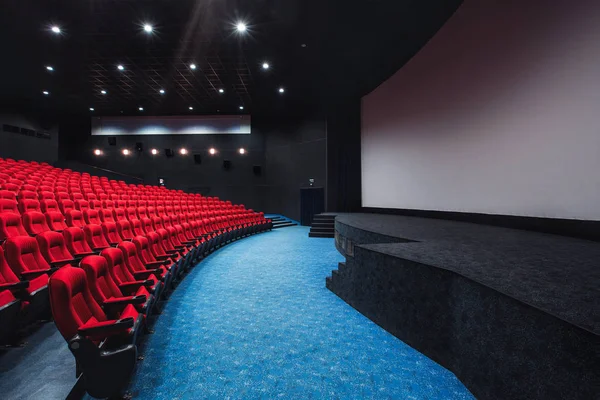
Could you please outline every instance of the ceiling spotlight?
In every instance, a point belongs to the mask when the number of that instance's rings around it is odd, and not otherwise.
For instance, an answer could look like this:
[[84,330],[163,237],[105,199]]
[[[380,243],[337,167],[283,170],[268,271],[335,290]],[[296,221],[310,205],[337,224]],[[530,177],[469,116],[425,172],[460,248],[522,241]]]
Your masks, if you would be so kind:
[[190,105],[189,110],[193,110],[193,107],[191,106]]
[[224,89],[221,88],[217,91],[219,91],[219,93],[224,93]]
[[138,110],[140,111],[144,111],[144,108],[143,107],[139,107]]
[[119,65],[117,66],[118,70],[123,71],[124,70],[124,66],[123,65]]
[[122,154],[126,156],[130,154],[130,150],[127,149],[123,149],[122,152]]
[[190,69],[194,70],[198,67],[193,63],[189,65]]
[[46,69],[49,71],[54,71],[54,68],[51,66],[46,66]]
[[244,106],[239,106],[239,109],[242,110],[244,109]]
[[151,153],[152,155],[156,155],[158,154],[158,150],[154,148],[152,150],[151,148]]
[[242,33],[246,31],[247,29],[247,27],[245,23],[243,22],[239,22],[236,24],[236,28],[238,32]]
[[153,29],[153,27],[151,25],[147,24],[146,23],[143,27],[144,31],[148,33],[152,33]]
[[90,111],[94,111],[96,110],[92,107],[90,107],[89,109]]
[[108,93],[104,90],[102,90],[99,92],[103,95],[106,95]]
[[94,152],[95,155],[98,156],[102,155],[102,151],[99,149],[95,149]]
[[159,92],[161,94],[165,94],[165,90],[164,89],[160,89]]
[[278,89],[279,93],[284,93],[285,91],[286,90],[282,87],[281,87]]
[[183,148],[180,149],[180,154],[182,155],[186,155],[188,153],[187,149]]
[[265,61],[262,65],[262,68],[266,70],[270,68],[270,65],[266,62]]
[[216,149],[214,148],[210,148],[209,150],[209,154],[214,155],[216,154]]
[[43,91],[42,93],[47,96],[50,94],[48,91]]
[[240,154],[245,154],[246,152],[247,151],[243,148],[240,148],[239,151]]
[[51,29],[52,32],[56,34],[60,34],[61,32],[61,31],[60,27],[56,26],[52,26]]

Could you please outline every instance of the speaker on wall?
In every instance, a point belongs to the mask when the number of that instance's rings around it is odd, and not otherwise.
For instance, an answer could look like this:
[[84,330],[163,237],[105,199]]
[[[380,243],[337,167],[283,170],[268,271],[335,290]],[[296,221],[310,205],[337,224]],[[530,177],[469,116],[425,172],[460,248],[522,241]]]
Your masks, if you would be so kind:
[[168,156],[169,158],[174,156],[174,154],[173,150],[169,149],[164,149],[164,152],[167,158]]
[[194,160],[195,164],[201,164],[201,155],[199,154],[194,154]]
[[224,160],[223,163],[223,167],[225,170],[229,170],[231,167],[231,161],[229,160]]
[[142,152],[143,150],[143,143],[141,142],[137,142],[135,147],[138,152]]
[[111,146],[116,146],[116,141],[117,143],[116,137],[108,137],[108,144]]
[[253,171],[254,175],[260,176],[262,173],[262,167],[259,165],[254,165],[253,167]]

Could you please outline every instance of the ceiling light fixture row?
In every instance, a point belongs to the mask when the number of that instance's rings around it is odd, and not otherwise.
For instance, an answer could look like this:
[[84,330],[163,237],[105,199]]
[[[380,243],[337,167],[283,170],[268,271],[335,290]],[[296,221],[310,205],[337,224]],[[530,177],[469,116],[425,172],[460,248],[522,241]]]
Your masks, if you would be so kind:
[[[238,34],[245,34],[248,30],[248,26],[246,22],[242,21],[235,22],[235,28]],[[141,25],[145,32],[151,35],[154,31],[154,27],[149,23],[145,23]],[[50,26],[50,31],[56,34],[62,34],[62,29],[57,25]],[[272,67],[266,60],[262,64],[262,70],[268,70]],[[192,70],[196,70],[198,66],[194,63],[190,63],[188,67]],[[125,68],[122,64],[117,64],[117,69],[124,72]],[[278,92],[281,94],[285,93],[285,89],[283,87],[279,87]],[[53,66],[46,66],[45,68],[50,72],[54,71]],[[222,88],[217,89],[220,94],[222,94],[226,91]],[[159,92],[162,96],[166,93],[164,89],[160,89]],[[102,95],[106,95],[108,91],[103,90],[99,91]],[[49,96],[49,91],[41,91],[45,96]],[[137,108],[141,112],[145,110],[141,106]],[[244,110],[244,106],[239,106],[239,110]],[[90,111],[94,111],[94,107],[90,107]],[[194,110],[191,105],[188,110]]]

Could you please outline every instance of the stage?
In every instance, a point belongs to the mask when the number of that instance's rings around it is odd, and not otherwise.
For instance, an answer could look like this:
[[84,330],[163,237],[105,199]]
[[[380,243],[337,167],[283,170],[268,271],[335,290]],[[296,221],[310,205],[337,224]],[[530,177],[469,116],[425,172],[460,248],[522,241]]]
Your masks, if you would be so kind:
[[336,245],[347,261],[327,281],[328,287],[340,297],[385,329],[455,373],[478,399],[533,399],[596,398],[600,372],[600,243],[546,234],[443,220],[375,214],[342,214],[335,219]]

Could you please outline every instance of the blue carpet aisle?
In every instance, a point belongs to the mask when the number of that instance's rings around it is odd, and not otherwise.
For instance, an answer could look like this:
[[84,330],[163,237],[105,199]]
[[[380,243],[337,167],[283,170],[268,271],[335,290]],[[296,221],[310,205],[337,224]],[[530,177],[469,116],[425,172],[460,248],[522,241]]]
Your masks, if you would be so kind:
[[156,333],[148,338],[142,350],[146,358],[139,365],[129,391],[138,399],[263,398],[390,398],[415,399],[473,399],[471,395],[455,376],[375,325],[325,288],[324,279],[342,258],[335,249],[332,239],[308,239],[308,228],[297,226],[254,236],[232,244],[210,256],[194,269],[172,295],[155,326]]

